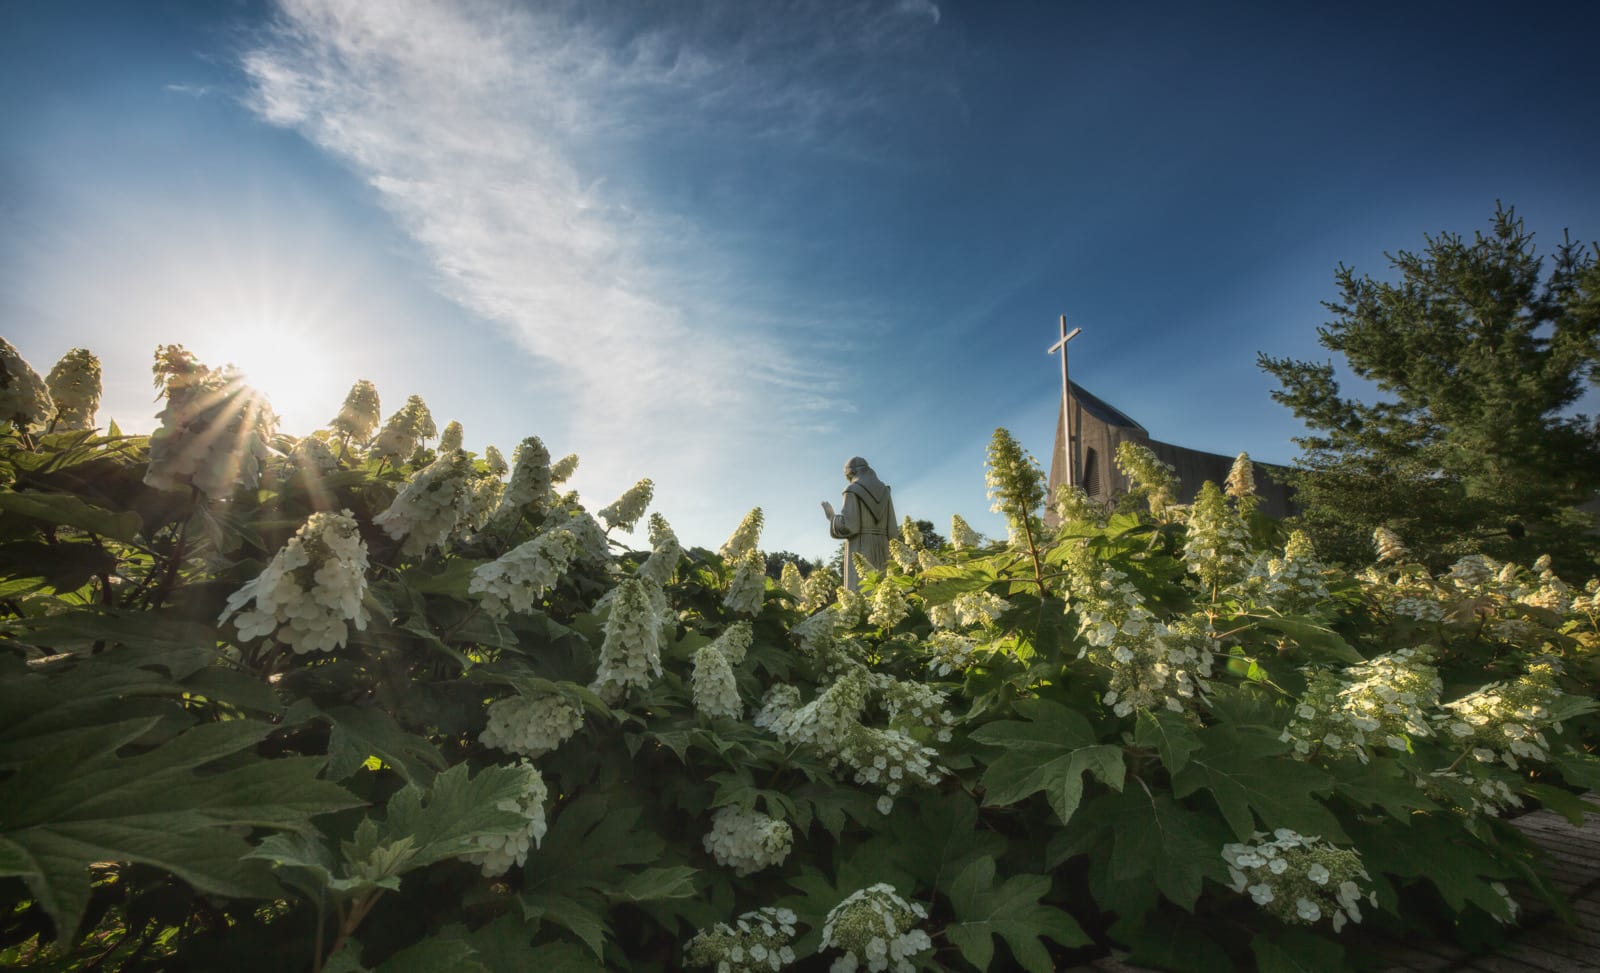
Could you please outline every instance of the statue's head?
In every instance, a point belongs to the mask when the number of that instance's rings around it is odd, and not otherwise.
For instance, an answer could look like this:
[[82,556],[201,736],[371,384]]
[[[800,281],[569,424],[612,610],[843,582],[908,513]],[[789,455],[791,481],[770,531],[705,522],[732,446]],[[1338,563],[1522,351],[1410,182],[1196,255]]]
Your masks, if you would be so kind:
[[844,474],[847,480],[854,482],[862,472],[871,473],[871,467],[865,459],[858,456],[845,461]]

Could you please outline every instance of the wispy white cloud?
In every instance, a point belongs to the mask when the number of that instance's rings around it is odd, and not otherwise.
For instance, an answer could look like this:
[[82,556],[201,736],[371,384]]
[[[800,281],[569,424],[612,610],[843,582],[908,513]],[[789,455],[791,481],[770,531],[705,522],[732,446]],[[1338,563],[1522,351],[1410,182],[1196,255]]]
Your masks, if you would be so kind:
[[[629,176],[650,164],[652,140],[688,128],[752,138],[791,138],[798,146],[837,136],[849,125],[890,109],[884,100],[905,86],[891,79],[896,56],[938,19],[893,1],[840,5],[820,2],[754,11],[742,4],[613,10],[604,5],[283,0],[270,29],[242,59],[250,82],[249,105],[266,121],[300,132],[355,171],[433,263],[439,288],[464,306],[509,330],[576,417],[572,431],[599,486],[612,489],[643,470],[671,481],[661,463],[701,472],[728,454],[774,450],[771,418],[821,433],[855,407],[839,386],[848,377],[838,357],[820,353],[810,323],[823,321],[825,295],[810,308],[784,308],[731,277],[730,261],[690,215],[657,205]],[[654,9],[661,20],[641,21],[630,13]]]

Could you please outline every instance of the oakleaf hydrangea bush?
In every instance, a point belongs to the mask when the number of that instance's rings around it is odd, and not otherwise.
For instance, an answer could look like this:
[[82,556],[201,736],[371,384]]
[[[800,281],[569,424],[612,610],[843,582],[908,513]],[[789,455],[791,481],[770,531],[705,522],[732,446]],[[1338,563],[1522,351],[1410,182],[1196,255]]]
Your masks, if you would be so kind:
[[[1249,968],[1258,956],[1313,955],[1329,970],[1366,962],[1351,923],[1417,935],[1455,928],[1475,946],[1519,914],[1506,882],[1541,867],[1497,816],[1536,805],[1577,816],[1600,779],[1594,748],[1600,582],[1476,556],[1436,574],[1409,560],[1402,537],[1380,532],[1370,566],[1327,566],[1307,540],[1259,514],[1248,457],[1185,506],[1172,470],[1132,442],[1117,454],[1137,493],[1115,513],[1073,490],[1048,498],[1038,466],[1004,430],[992,442],[986,484],[1008,535],[990,542],[954,515],[948,545],[903,524],[889,565],[850,590],[826,567],[767,578],[762,511],[728,511],[726,543],[677,537],[646,478],[596,513],[561,487],[579,461],[530,434],[510,453],[469,451],[459,423],[440,429],[419,396],[383,418],[377,387],[358,381],[326,428],[291,433],[240,376],[169,345],[155,355],[162,424],[152,436],[126,436],[98,412],[99,364],[80,348],[45,378],[0,341],[0,891],[0,962],[43,969],[369,969],[1052,970],[1119,948],[1147,967],[1219,971]],[[643,526],[647,548],[621,536]]]

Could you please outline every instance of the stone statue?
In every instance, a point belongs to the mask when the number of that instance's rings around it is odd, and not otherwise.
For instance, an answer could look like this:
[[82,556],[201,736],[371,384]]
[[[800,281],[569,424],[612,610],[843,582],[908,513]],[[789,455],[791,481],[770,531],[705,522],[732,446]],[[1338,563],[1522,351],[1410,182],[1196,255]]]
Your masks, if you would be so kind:
[[846,540],[843,569],[845,585],[851,590],[857,590],[858,580],[853,555],[860,554],[878,571],[884,570],[888,561],[890,532],[898,528],[890,488],[881,481],[864,458],[853,457],[845,463],[844,474],[849,483],[843,492],[842,509],[836,512],[831,504],[824,500],[822,507],[829,521],[831,537]]

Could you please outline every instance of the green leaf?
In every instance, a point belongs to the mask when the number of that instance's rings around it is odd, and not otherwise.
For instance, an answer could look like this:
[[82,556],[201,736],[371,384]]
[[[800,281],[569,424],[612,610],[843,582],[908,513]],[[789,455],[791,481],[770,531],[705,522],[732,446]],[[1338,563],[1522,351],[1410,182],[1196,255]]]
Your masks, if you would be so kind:
[[72,939],[90,895],[89,865],[104,861],[132,861],[165,869],[204,892],[238,897],[271,897],[279,894],[262,867],[243,860],[250,847],[225,829],[236,825],[309,830],[312,816],[359,805],[359,801],[338,786],[315,778],[322,761],[312,758],[262,759],[199,777],[194,770],[254,745],[272,728],[266,724],[238,721],[196,726],[156,749],[122,758],[117,751],[152,728],[154,720],[124,722],[77,734],[25,764],[0,785],[0,874],[21,876],[56,925],[59,937]]
[[333,780],[344,780],[357,771],[370,756],[377,756],[409,783],[427,785],[446,763],[437,750],[425,737],[405,731],[388,712],[375,707],[341,706],[322,708],[307,700],[300,700],[285,716],[284,725],[292,725],[311,718],[321,719],[330,725],[328,777]]
[[1096,744],[1094,732],[1084,717],[1062,705],[1048,700],[1030,700],[1016,703],[1017,711],[1028,718],[1028,722],[1008,721],[987,724],[972,734],[972,739],[987,746],[1003,748],[1004,752],[991,761],[981,781],[985,806],[1011,805],[1042,789],[1062,823],[1070,821],[1083,797],[1083,773],[1091,773],[1114,790],[1121,790],[1125,771],[1124,756],[1120,747]]
[[1559,787],[1545,784],[1523,782],[1519,788],[1520,792],[1539,802],[1547,808],[1560,814],[1575,827],[1583,827],[1585,822],[1584,817],[1586,812],[1600,812],[1600,806],[1584,801],[1579,796]]
[[1181,770],[1187,762],[1190,755],[1201,748],[1201,742],[1187,722],[1181,716],[1161,711],[1139,710],[1135,734],[1135,743],[1140,746],[1156,748],[1167,771],[1173,775]]
[[1347,969],[1344,948],[1337,943],[1303,930],[1295,929],[1282,929],[1258,934],[1252,939],[1251,947],[1256,959],[1258,973],[1333,973]]
[[1135,920],[1124,919],[1113,925],[1109,933],[1115,940],[1130,946],[1127,963],[1184,973],[1237,973],[1239,967],[1213,937],[1215,919],[1203,920],[1187,915],[1156,912]]
[[73,494],[23,493],[0,491],[0,512],[27,517],[50,525],[72,527],[113,539],[131,543],[135,540],[142,526],[142,518],[136,513],[129,511],[117,512],[89,504]]
[[1470,901],[1490,914],[1510,920],[1505,900],[1488,885],[1489,881],[1502,880],[1512,875],[1510,867],[1493,856],[1481,841],[1465,830],[1452,814],[1416,814],[1402,840],[1396,840],[1392,826],[1363,825],[1360,829],[1354,828],[1357,848],[1362,852],[1368,870],[1407,878],[1425,878],[1435,885],[1451,909],[1460,912]]
[[925,604],[932,606],[945,603],[964,593],[982,590],[999,578],[990,560],[986,560],[960,565],[935,566],[922,573],[925,583],[920,591]]
[[993,937],[998,936],[1006,941],[1018,963],[1032,973],[1047,973],[1055,968],[1041,940],[1047,938],[1067,947],[1086,945],[1091,941],[1071,915],[1057,908],[1042,904],[1039,900],[1050,892],[1051,882],[1049,875],[1015,875],[999,884],[995,884],[996,860],[986,856],[971,862],[956,878],[949,893],[957,921],[946,926],[945,934],[960,949],[964,957],[979,970],[988,969],[994,953]]
[[674,866],[663,868],[651,868],[628,876],[613,897],[617,901],[640,902],[690,897],[696,894],[694,878],[700,870],[687,866]]
[[[947,794],[918,790],[897,799],[893,833],[899,866],[927,887],[946,893],[957,875],[975,858],[987,856],[999,859],[1006,851],[1006,840],[1002,835],[978,827],[978,805],[969,795],[958,790]],[[916,815],[900,814],[898,809],[915,801]]]
[[429,938],[408,947],[392,955],[375,969],[373,973],[436,973],[441,970],[448,970],[452,973],[492,973],[487,967],[477,960],[476,953],[470,945],[462,940],[442,938]]
[[1325,626],[1308,619],[1282,616],[1257,618],[1256,625],[1266,631],[1277,633],[1288,638],[1312,655],[1329,658],[1351,664],[1358,664],[1365,661],[1364,657],[1338,634]]
[[1554,761],[1566,781],[1570,784],[1588,791],[1600,790],[1600,757],[1575,751],[1557,756]]
[[469,599],[468,587],[474,571],[489,561],[461,558],[455,558],[450,561],[443,570],[435,574],[428,574],[418,567],[403,572],[400,579],[410,588],[417,593],[445,595],[463,600]]
[[1334,783],[1325,772],[1284,755],[1289,748],[1266,728],[1215,726],[1198,731],[1203,746],[1172,779],[1174,797],[1183,798],[1201,789],[1209,790],[1238,839],[1245,842],[1257,828],[1256,813],[1267,830],[1289,828],[1307,835],[1319,835],[1335,841],[1345,840],[1340,824],[1314,795],[1329,793]]
[[1401,823],[1409,823],[1413,811],[1437,809],[1437,805],[1422,793],[1398,761],[1384,758],[1374,758],[1371,763],[1363,765],[1353,761],[1339,761],[1331,769],[1337,793],[1360,807],[1377,806]]
[[1136,787],[1113,799],[1115,810],[1109,878],[1122,883],[1152,879],[1163,895],[1191,912],[1201,892],[1202,880],[1208,877],[1219,883],[1226,883],[1228,876],[1219,852],[1227,837],[1222,824],[1210,816],[1188,811],[1165,794],[1153,794]]

